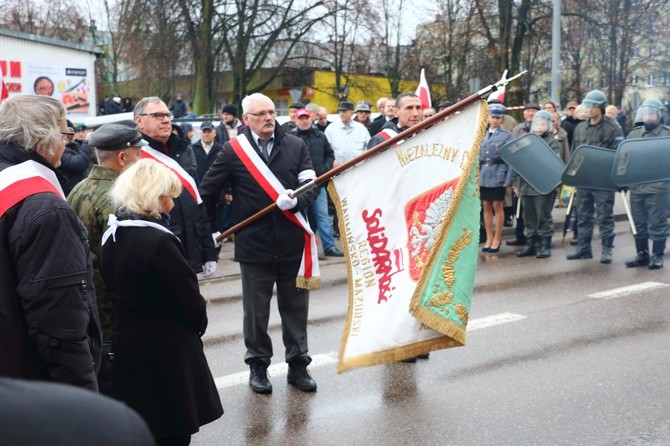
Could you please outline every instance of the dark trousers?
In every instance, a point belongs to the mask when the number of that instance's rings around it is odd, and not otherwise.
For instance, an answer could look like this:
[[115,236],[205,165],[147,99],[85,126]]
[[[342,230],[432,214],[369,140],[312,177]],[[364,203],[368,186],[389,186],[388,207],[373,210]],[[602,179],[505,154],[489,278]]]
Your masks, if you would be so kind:
[[[525,226],[523,216],[523,206],[522,206],[520,214],[518,218],[516,218],[515,239],[521,241],[526,242],[525,230]],[[512,207],[515,217],[516,215],[517,204],[519,199],[520,198],[515,195],[513,198],[513,207]]]
[[601,240],[607,240],[614,237],[614,230],[615,226],[613,210],[615,192],[580,188],[578,188],[576,193],[579,237],[586,242],[591,242],[595,222],[599,225]]
[[282,323],[282,331],[286,362],[290,363],[300,358],[304,358],[309,364],[307,335],[308,305],[309,294],[308,290],[296,288],[296,278],[300,264],[300,260],[290,262],[257,264],[253,263],[240,263],[243,298],[243,329],[246,349],[245,361],[248,365],[253,361],[259,360],[269,365],[273,354],[272,343],[268,331],[270,312],[270,305],[274,285],[277,285],[277,303]]
[[553,204],[555,200],[555,192],[546,195],[530,196],[526,195],[522,196],[522,207],[525,224],[525,234],[527,238],[536,237],[551,237],[553,234],[553,227],[552,214]]
[[668,190],[666,189],[658,193],[641,193],[630,192],[630,200],[631,210],[637,233],[636,238],[641,239],[663,240],[667,238],[669,234],[669,227],[667,217],[667,210]]

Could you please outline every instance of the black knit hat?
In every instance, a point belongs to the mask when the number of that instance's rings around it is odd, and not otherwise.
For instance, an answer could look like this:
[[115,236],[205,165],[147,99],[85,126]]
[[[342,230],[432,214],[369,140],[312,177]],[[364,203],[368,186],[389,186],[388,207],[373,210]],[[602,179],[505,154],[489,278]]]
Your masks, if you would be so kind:
[[223,108],[221,114],[226,113],[231,115],[235,117],[237,117],[237,108],[232,104],[225,104]]

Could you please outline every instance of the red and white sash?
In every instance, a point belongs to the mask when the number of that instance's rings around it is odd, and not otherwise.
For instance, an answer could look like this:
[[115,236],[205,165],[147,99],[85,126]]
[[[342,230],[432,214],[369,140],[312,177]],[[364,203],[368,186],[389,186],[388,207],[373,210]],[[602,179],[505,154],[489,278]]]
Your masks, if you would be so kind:
[[39,193],[46,192],[54,193],[65,200],[65,195],[57,178],[55,173],[47,167],[35,161],[29,160],[14,166],[8,167],[0,172],[0,218],[9,209],[29,196]]
[[[253,177],[272,200],[276,201],[279,195],[286,192],[284,187],[253,148],[246,135],[242,134],[230,141],[235,153]],[[311,289],[319,287],[321,283],[319,275],[318,254],[315,237],[308,223],[300,212],[294,213],[287,211],[282,212],[289,220],[303,229],[305,241],[300,268],[296,282],[297,288]]]
[[[377,134],[380,136],[386,141],[398,135],[399,134],[395,131],[390,129],[383,129]],[[399,141],[394,145],[398,145],[404,141],[403,140]]]
[[191,194],[198,204],[203,203],[199,193],[195,179],[190,175],[173,159],[167,155],[160,152],[148,146],[144,146],[141,150],[141,158],[152,159],[164,165],[174,172],[179,178],[184,188]]

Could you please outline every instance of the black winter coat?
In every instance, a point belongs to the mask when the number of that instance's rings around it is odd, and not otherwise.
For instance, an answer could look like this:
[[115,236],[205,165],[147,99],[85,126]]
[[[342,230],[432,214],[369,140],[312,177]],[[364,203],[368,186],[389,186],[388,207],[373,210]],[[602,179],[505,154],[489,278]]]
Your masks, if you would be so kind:
[[[234,152],[229,141],[219,153],[215,161],[209,169],[200,186],[200,192],[207,209],[211,225],[215,222],[219,194],[224,188],[231,187],[234,198],[232,203],[234,224],[238,223],[270,205],[273,201],[255,180]],[[276,209],[237,232],[235,242],[235,260],[247,263],[272,263],[297,260],[301,259],[305,242],[303,229],[286,218],[281,210]],[[312,169],[312,163],[306,145],[301,139],[285,133],[278,124],[275,124],[274,144],[268,165],[270,169],[285,188],[294,190],[299,187],[298,176],[301,172]],[[298,204],[291,212],[305,211],[316,198],[317,187],[298,197]],[[256,152],[260,155],[256,141],[254,141],[249,128],[245,128],[244,132]]]
[[[101,273],[115,307],[116,331],[114,343],[115,355],[113,365],[114,396],[139,412],[157,438],[188,435],[198,431],[200,426],[219,418],[223,412],[217,390],[207,363],[200,338],[207,327],[206,303],[199,291],[198,280],[186,261],[181,243],[174,235],[153,227],[118,227],[114,239],[110,236],[101,248]],[[139,217],[118,216],[120,220],[124,218],[143,219]]]
[[[86,229],[68,203],[54,193],[40,193],[29,196],[9,209],[0,219],[0,376],[33,380],[57,381],[98,391],[96,373],[100,362],[102,338],[95,293],[92,283],[92,269]],[[34,152],[27,152],[18,146],[2,144],[0,148],[0,170],[30,160],[37,161],[53,170],[46,160]]]
[[222,148],[215,140],[208,154],[203,148],[202,140],[192,144],[191,148],[194,154],[197,166],[197,176],[196,180],[198,183],[202,181],[202,179],[210,166],[216,158],[217,155]]
[[302,139],[305,143],[309,151],[313,166],[317,177],[332,169],[334,160],[335,159],[333,150],[329,142],[323,132],[311,126],[308,130],[303,131],[296,127],[292,130],[292,134]]
[[[169,228],[182,242],[189,264],[195,273],[201,273],[204,262],[218,260],[218,255],[213,243],[212,234],[204,205],[199,206],[191,194],[184,188],[178,198],[173,201],[175,205],[170,214]],[[167,142],[169,156],[178,162],[181,167],[198,183],[197,168],[194,153],[187,141],[171,135]],[[143,138],[148,141],[151,147],[165,154],[166,150],[162,142],[149,137],[143,134]]]
[[78,183],[88,176],[92,150],[87,141],[80,142],[74,141],[67,145],[61,158],[61,165],[56,169],[68,180],[63,186],[64,193],[66,197],[74,187]]

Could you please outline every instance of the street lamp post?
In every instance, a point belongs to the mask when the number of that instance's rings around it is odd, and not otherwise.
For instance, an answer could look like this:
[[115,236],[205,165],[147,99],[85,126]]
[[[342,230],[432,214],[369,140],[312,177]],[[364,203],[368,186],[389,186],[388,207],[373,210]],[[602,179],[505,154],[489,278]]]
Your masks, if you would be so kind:
[[553,0],[552,40],[552,59],[551,82],[551,99],[554,104],[560,104],[560,58],[561,36],[561,26],[560,22],[561,16],[561,0]]

